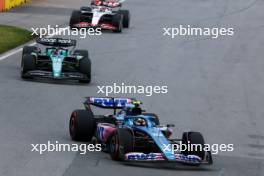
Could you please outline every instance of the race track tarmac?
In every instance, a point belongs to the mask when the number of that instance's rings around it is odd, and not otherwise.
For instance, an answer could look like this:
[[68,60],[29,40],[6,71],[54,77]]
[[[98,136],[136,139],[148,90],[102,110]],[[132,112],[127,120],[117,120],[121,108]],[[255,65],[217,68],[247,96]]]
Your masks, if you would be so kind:
[[[124,8],[130,9],[132,15],[131,28],[127,29],[121,34],[106,32],[99,36],[89,36],[83,40],[78,37],[71,37],[78,40],[77,48],[89,50],[92,63],[92,84],[84,85],[73,82],[42,80],[25,81],[20,79],[20,69],[21,53],[17,53],[0,62],[0,172],[0,176],[94,176],[98,175],[133,176],[141,175],[150,176],[172,175],[187,176],[264,176],[264,58],[264,32],[263,27],[264,12],[264,1],[260,0],[172,0],[132,0],[125,2]],[[113,85],[113,83],[131,85],[168,85],[168,93],[150,96],[129,94],[111,95],[116,96],[135,97],[144,102],[143,106],[147,111],[157,113],[164,124],[175,123],[175,137],[181,137],[182,132],[190,130],[199,131],[203,133],[207,143],[212,144],[234,144],[234,152],[222,152],[213,156],[214,165],[201,167],[190,167],[172,164],[128,164],[112,161],[108,154],[92,152],[83,155],[73,152],[53,152],[41,154],[31,151],[30,144],[43,143],[49,141],[64,143],[73,143],[69,137],[68,126],[69,115],[73,110],[82,108],[82,103],[87,96],[106,96],[102,94],[97,94],[97,86]],[[71,11],[87,3],[83,0],[59,0],[54,3],[50,0],[38,0],[0,15],[0,24],[15,25],[26,28],[56,25],[67,26]],[[209,37],[190,37],[178,36],[173,39],[163,35],[163,27],[176,27],[180,25],[190,25],[200,27],[232,27],[235,31],[234,36],[222,36],[217,39],[213,39]]]

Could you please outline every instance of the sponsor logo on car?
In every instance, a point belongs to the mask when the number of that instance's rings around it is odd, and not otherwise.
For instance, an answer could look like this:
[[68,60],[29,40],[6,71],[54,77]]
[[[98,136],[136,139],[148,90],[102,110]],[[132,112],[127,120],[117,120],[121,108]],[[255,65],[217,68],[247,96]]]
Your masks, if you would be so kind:
[[[147,154],[141,153],[129,153],[127,154],[126,155],[126,159],[129,160],[137,160],[154,161],[158,161],[165,160],[165,157],[160,153],[151,153]],[[174,154],[175,158],[171,158],[168,160],[189,163],[200,163],[201,161],[200,157],[193,155],[186,155],[188,156],[181,154]]]
[[132,154],[127,154],[127,159],[130,160],[157,160],[159,156],[159,154],[153,153],[148,154],[140,153],[130,153]]
[[193,155],[186,155],[188,156],[181,154],[175,154],[176,161],[177,160],[186,162],[197,163],[201,162],[201,161],[200,157]]
[[132,101],[131,99],[125,98],[113,98],[115,99],[111,98],[90,98],[90,101],[94,104],[101,106],[110,107],[123,107],[127,104],[131,103]]

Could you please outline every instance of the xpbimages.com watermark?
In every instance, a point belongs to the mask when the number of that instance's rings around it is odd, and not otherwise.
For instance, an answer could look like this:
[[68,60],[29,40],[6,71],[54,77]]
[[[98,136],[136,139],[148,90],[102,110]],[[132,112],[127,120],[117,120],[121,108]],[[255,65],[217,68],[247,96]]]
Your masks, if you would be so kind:
[[103,95],[108,96],[111,94],[142,94],[146,96],[151,96],[154,94],[164,94],[168,93],[168,86],[164,86],[154,85],[156,86],[151,85],[151,86],[140,85],[134,86],[136,85],[125,85],[125,83],[117,84],[118,83],[113,83],[113,85],[101,86],[97,86],[98,90],[97,93],[100,94],[105,94]]
[[163,151],[174,153],[177,152],[191,151],[198,152],[203,151],[207,152],[211,151],[212,154],[217,154],[220,152],[230,152],[234,151],[234,144],[211,144],[213,145],[207,144],[203,144],[205,145],[199,144],[192,144],[189,142],[186,144],[182,143],[182,141],[178,142],[180,143],[174,144],[163,144]]
[[45,37],[46,36],[58,35],[71,36],[80,36],[80,38],[85,38],[88,36],[95,36],[102,35],[102,33],[101,28],[87,28],[89,29],[83,28],[71,28],[71,29],[68,27],[63,28],[56,25],[55,27],[51,27],[51,25],[46,26],[48,27],[41,27],[31,28],[32,33],[31,34],[32,36],[35,35],[41,38]]
[[163,30],[163,36],[166,36],[173,39],[174,38],[177,36],[206,36],[215,39],[219,38],[221,36],[233,36],[235,32],[234,28],[230,28],[220,27],[222,28],[215,27],[211,28],[207,27],[192,27],[191,25],[183,26],[185,25],[180,25],[177,27],[164,27]]
[[60,143],[57,141],[53,142],[49,141],[47,143],[39,144],[31,144],[31,152],[36,152],[40,154],[41,155],[45,153],[52,152],[80,152],[80,154],[85,154],[88,152],[97,152],[102,151],[102,147],[101,144],[64,144]]

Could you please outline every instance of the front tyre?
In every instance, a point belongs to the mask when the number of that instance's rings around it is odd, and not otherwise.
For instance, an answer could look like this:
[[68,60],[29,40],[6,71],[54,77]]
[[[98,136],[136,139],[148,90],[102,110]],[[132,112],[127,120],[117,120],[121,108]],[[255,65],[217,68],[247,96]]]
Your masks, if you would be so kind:
[[79,62],[79,69],[80,73],[84,74],[85,76],[85,78],[84,79],[80,79],[79,82],[82,83],[90,83],[91,81],[91,59],[90,61],[88,51],[84,50],[76,50],[74,53],[74,54],[83,56],[83,57]]
[[119,10],[118,13],[123,15],[123,27],[125,28],[129,28],[130,24],[130,14],[129,10]]
[[27,76],[27,74],[26,76],[27,72],[32,71],[36,69],[36,58],[33,56],[29,54],[25,54],[22,56],[21,67],[21,78],[25,79],[29,79],[33,77],[29,76]]
[[187,150],[182,152],[182,154],[187,155],[194,155],[198,156],[203,160],[205,156],[204,145],[205,144],[204,139],[201,133],[199,132],[184,132],[182,138],[182,143],[186,145],[196,144],[196,146],[200,146],[195,148],[196,150],[189,151]]
[[116,161],[124,160],[125,158],[125,154],[134,151],[134,139],[132,134],[130,130],[128,129],[120,129],[116,129],[116,130],[114,134],[111,138],[109,144],[109,152],[112,159],[113,160],[118,160]]
[[112,23],[115,28],[113,31],[113,32],[117,33],[121,33],[123,29],[123,15],[119,13],[118,13],[114,15],[112,19]]

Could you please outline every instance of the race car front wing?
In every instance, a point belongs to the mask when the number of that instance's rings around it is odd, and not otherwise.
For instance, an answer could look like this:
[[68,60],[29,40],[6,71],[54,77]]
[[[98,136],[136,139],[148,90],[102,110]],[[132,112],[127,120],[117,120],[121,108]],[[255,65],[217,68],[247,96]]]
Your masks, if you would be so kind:
[[175,154],[174,153],[175,158],[173,159],[168,159],[161,153],[150,153],[148,154],[136,152],[133,152],[125,154],[125,161],[132,161],[151,162],[171,162],[175,162],[187,164],[196,165],[203,164],[207,164],[209,165],[213,163],[212,158],[210,153],[207,153],[206,157],[205,155],[205,159],[201,159],[199,156],[193,155]]
[[62,79],[77,80],[86,79],[87,77],[86,75],[78,72],[62,72],[60,76],[58,77],[54,77],[52,72],[48,71],[36,70],[32,71],[30,71],[26,73],[25,72],[25,76],[36,77],[45,78],[58,79]]
[[79,28],[100,28],[106,30],[116,30],[117,28],[111,24],[107,23],[101,23],[97,25],[92,25],[92,23],[86,22],[81,22],[76,24],[75,23],[74,27]]

